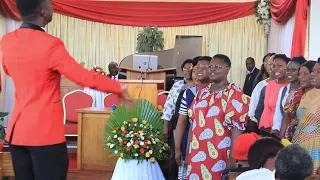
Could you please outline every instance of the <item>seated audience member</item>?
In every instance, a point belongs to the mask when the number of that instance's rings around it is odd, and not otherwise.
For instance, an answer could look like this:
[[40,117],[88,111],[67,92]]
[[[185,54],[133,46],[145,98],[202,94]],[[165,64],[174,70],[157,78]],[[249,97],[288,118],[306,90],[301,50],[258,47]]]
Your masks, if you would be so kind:
[[276,177],[280,179],[281,180],[303,180],[308,177],[311,176],[313,169],[313,165],[312,160],[310,156],[307,151],[298,145],[290,145],[284,148],[285,149],[280,150],[276,157],[275,163],[276,173]]
[[237,161],[237,165],[236,168],[232,169],[229,169],[225,170],[223,174],[221,179],[224,180],[229,180],[229,173],[232,172],[244,172],[250,170],[248,162],[248,158],[247,158],[249,150],[252,144],[259,138],[261,138],[260,136],[255,133],[244,133],[237,138],[234,143],[234,150],[232,156]]
[[266,87],[265,93],[264,108],[259,122],[259,126],[260,130],[262,128],[268,130],[270,133],[273,125],[273,118],[275,111],[276,103],[278,98],[279,90],[283,87],[287,85],[286,69],[288,64],[290,60],[286,55],[282,54],[278,54],[276,55],[275,55],[273,63],[272,70],[273,71],[275,76],[275,80],[269,82],[267,86]]
[[117,80],[122,79],[126,79],[126,76],[121,74],[119,74],[118,64],[115,62],[111,62],[108,66],[109,73],[110,74],[106,75],[112,79]]
[[248,160],[249,166],[252,170],[247,171],[243,173],[236,178],[236,180],[274,180],[275,178],[275,158],[277,154],[283,147],[283,145],[278,141],[272,138],[268,137],[262,137],[264,138],[257,139],[250,148],[248,154]]
[[[288,104],[292,104],[292,102],[296,94],[298,94],[302,96],[303,92],[303,90],[300,85],[300,82],[298,78],[299,72],[299,68],[302,64],[306,62],[305,58],[302,56],[297,56],[292,59],[288,64],[286,69],[286,73],[287,79],[289,83],[287,86],[281,88],[279,92],[278,97],[276,104],[276,107],[273,119],[273,122],[272,133],[279,135],[280,133],[283,118],[289,118],[289,117],[285,116],[285,112],[287,112],[286,115],[290,115],[290,119],[294,118],[296,111],[294,110],[290,110],[294,112],[288,112]],[[294,103],[299,105],[300,99],[299,101]]]

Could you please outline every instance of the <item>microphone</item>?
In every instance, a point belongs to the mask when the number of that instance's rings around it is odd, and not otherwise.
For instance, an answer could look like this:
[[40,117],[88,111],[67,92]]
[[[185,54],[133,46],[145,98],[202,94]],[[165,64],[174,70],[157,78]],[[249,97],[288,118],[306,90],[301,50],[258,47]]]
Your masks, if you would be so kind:
[[139,80],[144,80],[142,72],[141,66],[139,66],[140,73],[140,77]]

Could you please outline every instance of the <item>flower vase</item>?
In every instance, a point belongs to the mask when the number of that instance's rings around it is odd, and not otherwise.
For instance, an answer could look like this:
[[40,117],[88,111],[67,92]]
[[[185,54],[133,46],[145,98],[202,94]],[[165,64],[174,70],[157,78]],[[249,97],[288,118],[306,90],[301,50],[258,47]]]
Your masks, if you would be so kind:
[[165,180],[164,176],[159,165],[157,161],[153,162],[151,162],[148,160],[125,160],[121,158],[118,158],[111,180]]

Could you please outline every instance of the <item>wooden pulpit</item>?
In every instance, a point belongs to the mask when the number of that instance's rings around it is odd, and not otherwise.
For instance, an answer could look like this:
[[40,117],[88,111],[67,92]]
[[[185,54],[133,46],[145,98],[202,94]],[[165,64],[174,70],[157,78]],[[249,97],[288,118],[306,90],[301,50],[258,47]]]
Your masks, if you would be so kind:
[[164,83],[164,81],[162,80],[119,80],[119,82],[124,83],[126,87],[126,89],[130,96],[135,99],[141,99],[139,98],[145,99],[149,101],[155,106],[157,107],[157,101],[158,91]]
[[[77,110],[78,114],[78,128],[77,165],[78,169],[83,170],[108,170],[112,171],[114,168],[118,157],[110,157],[110,153],[104,149],[104,137],[105,127],[108,120],[113,110],[106,108],[86,108]],[[131,97],[135,99],[142,98],[150,101],[153,105],[157,106],[157,91],[159,84],[163,84],[163,80],[120,80],[120,82],[124,83],[128,92]]]
[[163,80],[163,85],[159,86],[161,87],[159,88],[164,90],[166,86],[166,75],[169,74],[176,74],[176,68],[170,68],[157,70],[149,71],[141,71],[139,70],[126,67],[120,67],[120,66],[118,67],[120,71],[126,73],[128,81],[129,80],[138,80],[142,78],[145,80]]
[[78,144],[77,151],[77,168],[81,170],[107,170],[111,171],[113,170],[117,160],[117,157],[110,157],[110,153],[104,149],[104,135],[106,123],[111,115],[112,111],[111,109],[95,108],[94,107],[82,109],[77,110],[78,114],[78,139],[77,146]]

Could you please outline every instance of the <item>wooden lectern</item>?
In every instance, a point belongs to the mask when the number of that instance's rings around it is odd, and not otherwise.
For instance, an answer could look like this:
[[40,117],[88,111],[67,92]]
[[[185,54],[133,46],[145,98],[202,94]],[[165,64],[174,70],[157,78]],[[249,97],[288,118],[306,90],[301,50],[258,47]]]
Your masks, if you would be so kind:
[[121,82],[125,84],[126,88],[127,91],[132,98],[137,99],[141,98],[150,101],[153,105],[157,107],[157,102],[158,90],[160,89],[164,82],[163,80],[119,80],[119,82]]
[[[77,158],[77,165],[78,169],[83,170],[113,170],[117,160],[117,157],[110,157],[110,153],[104,149],[104,135],[106,123],[108,120],[112,112],[111,109],[97,108],[86,108],[77,110],[78,114],[78,135]],[[153,105],[157,106],[157,87],[164,81],[160,80],[120,80],[120,82],[124,83],[128,92],[132,98],[139,99],[137,98],[142,98],[150,101]]]
[[176,68],[170,68],[158,70],[148,71],[141,71],[139,70],[126,67],[120,67],[120,66],[118,67],[120,71],[126,73],[128,81],[129,80],[138,80],[142,78],[145,80],[163,80],[163,85],[159,86],[161,87],[159,88],[164,90],[166,86],[166,75],[169,74],[176,74]]

